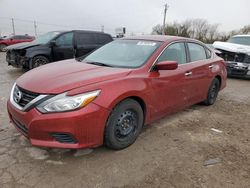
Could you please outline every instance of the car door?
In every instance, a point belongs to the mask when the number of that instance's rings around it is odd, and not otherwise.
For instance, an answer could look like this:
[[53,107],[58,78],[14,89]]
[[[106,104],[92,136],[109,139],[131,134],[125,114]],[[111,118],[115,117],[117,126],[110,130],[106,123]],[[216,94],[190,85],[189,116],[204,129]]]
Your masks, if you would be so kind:
[[94,33],[88,32],[76,32],[75,36],[76,50],[76,57],[80,57],[88,54],[97,48],[98,48],[102,45],[96,42],[96,38]]
[[187,46],[189,58],[189,62],[185,65],[182,66],[186,66],[188,71],[186,77],[189,81],[191,83],[188,88],[186,88],[188,93],[189,99],[188,99],[190,104],[194,104],[200,102],[205,99],[208,91],[208,89],[211,83],[213,78],[211,73],[211,69],[213,65],[211,65],[212,61],[211,58],[206,51],[206,47],[205,47],[201,44],[193,42],[187,42]]
[[53,61],[57,61],[67,59],[73,58],[74,56],[73,38],[73,32],[69,32],[61,35],[55,40],[55,44],[56,45],[52,46],[52,53]]
[[189,85],[191,84],[187,78],[186,74],[189,69],[187,66],[181,66],[187,64],[187,59],[186,48],[184,42],[175,42],[177,43],[170,44],[162,53],[159,57],[156,64],[163,61],[177,61],[179,67],[175,70],[158,70],[150,72],[150,76],[152,87],[153,95],[152,93],[154,103],[151,114],[152,114],[152,117],[159,118],[165,115],[183,108],[188,105],[188,95],[186,90],[190,87]]

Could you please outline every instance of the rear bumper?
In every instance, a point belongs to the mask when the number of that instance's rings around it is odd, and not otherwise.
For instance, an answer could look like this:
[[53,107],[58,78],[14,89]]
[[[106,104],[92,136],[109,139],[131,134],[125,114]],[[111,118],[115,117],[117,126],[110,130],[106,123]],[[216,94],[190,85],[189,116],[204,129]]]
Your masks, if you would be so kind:
[[10,119],[12,123],[16,128],[19,131],[30,140],[31,144],[37,146],[49,147],[64,148],[88,148],[95,147],[99,146],[103,144],[103,137],[105,125],[109,114],[109,111],[93,103],[90,104],[84,108],[76,111],[60,113],[42,114],[34,108],[27,112],[23,112],[17,109],[8,101],[7,106]]

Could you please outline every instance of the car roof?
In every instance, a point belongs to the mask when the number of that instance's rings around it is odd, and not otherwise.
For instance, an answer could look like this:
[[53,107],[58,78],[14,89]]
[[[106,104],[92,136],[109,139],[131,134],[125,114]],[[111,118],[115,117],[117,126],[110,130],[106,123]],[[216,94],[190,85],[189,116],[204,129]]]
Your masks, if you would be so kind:
[[77,32],[80,33],[78,32],[83,33],[92,33],[99,34],[110,35],[110,34],[99,31],[84,30],[63,30],[59,31],[50,31],[53,32],[59,32],[60,34],[70,32]]
[[185,39],[189,39],[187,38],[177,36],[161,35],[142,35],[140,36],[131,36],[123,38],[121,39],[127,40],[125,39],[130,40],[128,39],[135,40],[145,40],[154,41],[163,42],[176,40]]

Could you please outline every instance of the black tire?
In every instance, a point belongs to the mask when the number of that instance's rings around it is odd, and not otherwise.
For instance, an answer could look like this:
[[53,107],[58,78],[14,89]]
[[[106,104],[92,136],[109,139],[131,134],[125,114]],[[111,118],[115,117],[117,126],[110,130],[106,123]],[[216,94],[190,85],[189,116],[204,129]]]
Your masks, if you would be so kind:
[[49,63],[49,59],[47,57],[43,56],[37,56],[33,57],[30,63],[29,68],[32,69],[46,64]]
[[6,50],[4,49],[8,46],[4,44],[0,44],[0,52],[5,52]]
[[208,91],[207,98],[204,102],[204,104],[210,106],[208,105],[213,105],[215,102],[217,98],[219,90],[220,90],[220,82],[218,78],[215,78],[212,82],[210,86]]
[[105,145],[109,148],[117,150],[123,149],[133,144],[139,135],[143,126],[144,118],[143,110],[138,102],[132,99],[126,99],[118,104],[111,112],[106,125],[104,139]]

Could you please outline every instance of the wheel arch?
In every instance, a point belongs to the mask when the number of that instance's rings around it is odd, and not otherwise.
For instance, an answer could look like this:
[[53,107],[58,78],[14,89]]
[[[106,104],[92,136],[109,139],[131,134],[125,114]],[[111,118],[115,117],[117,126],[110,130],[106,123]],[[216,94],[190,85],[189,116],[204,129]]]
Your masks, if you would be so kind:
[[49,58],[50,57],[45,54],[39,54],[41,53],[37,54],[36,54],[29,59],[28,65],[29,69],[32,69],[33,67],[33,59],[38,56],[43,56],[49,60],[49,64],[51,61],[51,59]]
[[141,97],[137,95],[129,95],[129,96],[118,98],[111,106],[112,111],[118,104],[127,99],[132,99],[139,103],[139,104],[141,107],[143,111],[144,121],[144,123],[147,122],[148,115],[148,111],[147,106],[145,100]]
[[221,89],[221,85],[222,79],[220,75],[218,75],[214,77],[217,78],[219,81],[220,87]]
[[6,43],[0,43],[1,44],[6,45],[4,46],[8,46],[8,44]]
[[32,56],[31,60],[36,57],[38,56],[42,56],[46,57],[49,61],[51,61],[50,57],[46,54],[38,53],[40,54],[34,54],[36,55]]

